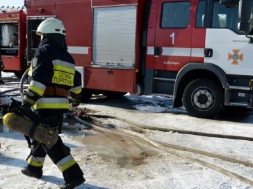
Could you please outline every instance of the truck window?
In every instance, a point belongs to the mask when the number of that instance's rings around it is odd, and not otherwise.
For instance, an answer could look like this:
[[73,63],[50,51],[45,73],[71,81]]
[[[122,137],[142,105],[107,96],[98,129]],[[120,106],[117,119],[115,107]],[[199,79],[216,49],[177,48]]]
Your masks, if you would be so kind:
[[169,3],[164,3],[162,9],[161,27],[164,28],[183,28],[188,27],[190,19],[190,2],[171,2]]
[[205,10],[206,5],[206,1],[199,1],[198,4],[197,10],[196,23],[196,27],[204,27],[204,21],[206,9]]
[[253,0],[251,3],[251,17],[249,22],[250,24],[250,30],[249,35],[253,35]]
[[17,55],[18,53],[18,23],[2,23],[4,24],[0,24],[0,32],[1,36],[0,41],[1,54],[4,55]]
[[[229,7],[224,4],[220,4],[220,2],[218,1],[214,1],[213,5],[213,9],[212,10],[210,6],[208,9],[210,10],[206,10],[206,1],[204,0],[200,0],[198,3],[196,19],[196,27],[200,28],[204,27],[213,28],[219,28],[230,29],[236,33],[240,34],[241,35],[245,35],[245,33],[238,30],[239,17],[238,16],[238,5],[231,7]],[[205,27],[205,19],[204,21],[205,16],[211,9],[212,11],[211,22],[208,22]],[[251,26],[251,31],[249,34],[253,35],[253,8],[252,9],[252,14],[250,22]],[[253,7],[253,3],[252,2],[252,7]]]
[[238,28],[239,19],[238,14],[238,5],[233,7],[228,7],[224,4],[220,4],[219,1],[215,1],[213,7],[212,20],[211,27],[214,28],[223,28],[230,29],[235,32],[239,34],[244,34],[244,32],[239,31]]

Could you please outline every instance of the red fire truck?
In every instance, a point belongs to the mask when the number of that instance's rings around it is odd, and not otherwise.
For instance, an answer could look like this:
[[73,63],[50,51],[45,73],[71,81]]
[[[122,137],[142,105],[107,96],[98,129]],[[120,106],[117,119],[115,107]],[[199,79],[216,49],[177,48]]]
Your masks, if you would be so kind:
[[[173,107],[180,107],[184,105],[189,114],[198,117],[213,117],[218,114],[223,107],[231,106],[252,108],[253,92],[252,88],[253,74],[253,66],[252,39],[249,33],[245,35],[250,29],[251,0],[231,1],[231,2],[211,0],[86,0],[25,0],[25,5],[27,9],[27,34],[28,62],[39,44],[39,39],[36,35],[35,31],[41,21],[49,17],[57,17],[63,21],[67,31],[67,39],[68,49],[76,61],[76,68],[81,72],[83,79],[83,90],[82,97],[84,101],[93,94],[102,93],[108,96],[119,96],[128,93],[139,95],[149,94],[173,97]],[[240,31],[237,27],[240,22]]]
[[4,66],[4,71],[9,72],[14,72],[17,77],[21,77],[24,71],[26,70],[27,66],[26,55],[25,51],[26,47],[26,14],[23,9],[19,9],[4,7],[3,6],[0,10],[0,36],[1,34],[0,43],[0,49]]

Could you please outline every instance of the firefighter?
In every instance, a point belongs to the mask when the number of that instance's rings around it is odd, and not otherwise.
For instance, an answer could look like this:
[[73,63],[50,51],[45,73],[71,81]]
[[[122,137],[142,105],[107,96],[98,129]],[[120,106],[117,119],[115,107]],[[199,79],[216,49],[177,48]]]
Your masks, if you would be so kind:
[[5,83],[2,79],[2,70],[4,69],[4,65],[2,60],[1,53],[0,54],[0,84],[4,84]]
[[[45,121],[49,133],[60,132],[59,128],[61,127],[63,117],[63,113],[68,111],[70,107],[69,96],[75,99],[72,103],[73,107],[80,105],[81,83],[81,74],[75,70],[75,64],[73,58],[67,51],[67,47],[65,37],[65,29],[63,24],[58,18],[48,18],[39,25],[36,32],[41,37],[41,41],[36,51],[30,67],[28,74],[30,81],[28,88],[24,93],[23,98],[23,107],[28,111],[32,110],[40,116]],[[42,169],[46,155],[48,155],[55,165],[56,164],[62,173],[65,183],[59,187],[65,189],[71,189],[85,182],[82,171],[70,152],[70,148],[64,145],[60,136],[57,133],[58,141],[51,147],[33,140],[30,142],[31,152],[27,159],[28,165],[21,170],[22,173],[30,177],[41,178],[43,173]]]

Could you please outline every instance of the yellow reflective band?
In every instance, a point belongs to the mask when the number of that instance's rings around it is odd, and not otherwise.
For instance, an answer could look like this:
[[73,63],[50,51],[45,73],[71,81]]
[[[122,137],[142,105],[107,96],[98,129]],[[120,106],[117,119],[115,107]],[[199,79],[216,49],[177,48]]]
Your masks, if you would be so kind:
[[72,86],[74,86],[74,74],[64,72],[60,71],[54,71],[54,74],[52,79],[52,83],[63,85]]
[[71,88],[70,91],[76,94],[78,94],[82,92],[82,87],[81,86],[77,86],[79,87]]
[[[44,159],[46,158],[39,158],[38,157],[38,161],[37,158],[30,157],[28,160],[28,164],[36,167],[43,167],[44,163]],[[41,161],[39,161],[39,159],[41,159]]]
[[34,103],[36,104],[32,107],[35,109],[69,109],[70,107],[69,103]]
[[39,98],[41,99],[37,100],[34,106],[34,109],[69,109],[70,105],[69,104],[69,100],[66,98],[57,98],[47,97],[49,98],[43,97],[45,98]]
[[36,93],[41,96],[43,96],[44,92],[46,88],[47,87],[43,84],[37,81],[32,80],[29,85],[28,88],[30,90]]
[[28,75],[31,76],[32,76],[33,69],[32,66],[30,66],[28,71]]
[[75,69],[71,67],[65,66],[59,64],[55,64],[54,66],[54,70],[59,70],[69,73],[74,74],[75,73]]
[[52,61],[54,66],[54,70],[59,70],[74,74],[75,72],[75,65],[72,63],[64,61],[57,59]]
[[56,129],[48,129],[49,134],[52,135],[53,135]]
[[44,90],[42,90],[42,89],[38,87],[33,85],[29,85],[28,88],[30,90],[36,93],[41,96],[43,96],[44,92]]
[[76,162],[72,157],[72,159],[68,161],[64,164],[62,165],[58,165],[58,169],[59,168],[61,172],[63,172],[72,166],[76,164]]

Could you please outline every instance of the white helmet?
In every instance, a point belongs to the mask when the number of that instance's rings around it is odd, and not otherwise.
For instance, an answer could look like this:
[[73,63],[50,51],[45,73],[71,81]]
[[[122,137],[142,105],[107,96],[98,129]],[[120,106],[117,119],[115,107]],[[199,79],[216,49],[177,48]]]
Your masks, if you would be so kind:
[[47,18],[47,19],[41,22],[37,29],[36,33],[39,35],[46,34],[50,34],[54,33],[55,34],[59,34],[66,35],[65,26],[64,28],[63,22],[56,18]]

